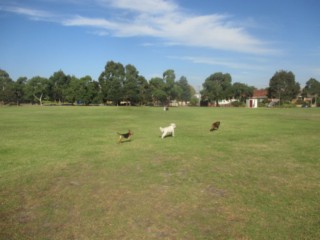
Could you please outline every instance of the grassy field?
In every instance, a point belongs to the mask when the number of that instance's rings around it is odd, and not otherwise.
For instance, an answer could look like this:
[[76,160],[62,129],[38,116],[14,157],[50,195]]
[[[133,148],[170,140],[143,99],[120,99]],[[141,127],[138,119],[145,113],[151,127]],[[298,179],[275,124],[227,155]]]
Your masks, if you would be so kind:
[[[172,108],[166,113],[161,108],[131,107],[0,107],[0,239],[62,239],[230,239],[320,239],[320,109],[256,109],[234,108]],[[176,136],[161,140],[159,128],[172,122],[177,123]],[[129,128],[134,132],[132,140],[118,145],[116,132],[126,132]],[[209,133],[211,122],[221,120],[220,130]]]

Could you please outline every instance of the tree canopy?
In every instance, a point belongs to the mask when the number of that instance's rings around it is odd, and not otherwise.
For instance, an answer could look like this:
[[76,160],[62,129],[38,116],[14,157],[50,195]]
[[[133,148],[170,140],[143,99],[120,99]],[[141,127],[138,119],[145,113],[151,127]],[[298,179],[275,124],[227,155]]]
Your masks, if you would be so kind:
[[320,96],[320,82],[313,78],[310,78],[306,83],[306,84],[303,90],[303,95],[308,96]]
[[202,97],[203,95],[203,100],[206,100],[210,102],[215,102],[217,106],[218,105],[218,101],[221,100],[226,99],[230,99],[232,96],[232,83],[231,85],[232,80],[231,75],[228,73],[225,74],[220,72],[218,72],[211,75],[207,78],[203,84],[203,90],[201,91]]
[[[56,71],[48,78],[36,76],[29,79],[25,77],[20,77],[15,81],[12,80],[7,72],[0,69],[0,104],[14,103],[18,105],[21,103],[37,103],[41,104],[45,101],[53,104],[74,103],[86,105],[93,104],[111,104],[116,105],[120,104],[141,105],[167,105],[174,100],[184,102],[194,102],[195,89],[188,82],[186,76],[181,76],[177,82],[175,71],[172,69],[165,70],[161,77],[153,77],[148,81],[145,77],[141,75],[134,65],[130,64],[124,65],[118,62],[108,61],[96,82],[90,76],[86,76],[79,78],[66,74],[61,70]],[[234,98],[240,102],[244,102],[253,95],[254,87],[242,83],[236,82],[232,85],[232,78],[229,73],[215,72],[205,79],[201,93],[202,101],[206,101],[218,105],[219,100],[226,100]],[[270,98],[278,98],[283,102],[292,101],[300,92],[300,84],[296,82],[294,74],[290,71],[284,71],[282,70],[275,73],[269,81],[268,93]],[[320,84],[315,78],[310,78],[303,89],[302,95],[311,97],[318,98],[320,93]]]
[[234,83],[232,87],[233,95],[234,98],[239,100],[239,101],[244,103],[246,100],[248,98],[253,96],[254,87],[250,86],[247,85],[242,83],[237,82],[235,83]]
[[302,95],[306,97],[310,97],[314,98],[314,102],[317,106],[318,105],[320,104],[320,98],[319,100],[320,92],[320,82],[313,78],[310,78],[306,83],[306,84],[302,92]]
[[10,77],[8,73],[3,70],[0,69],[0,101],[3,103],[9,102],[14,100],[14,94],[13,81]]
[[7,72],[0,69],[0,100],[2,104],[12,103],[14,102],[19,105],[21,102],[38,103],[42,105],[44,101],[49,102],[52,104],[74,103],[87,105],[92,104],[111,104],[116,105],[120,104],[141,105],[151,104],[156,105],[167,105],[171,100],[190,101],[193,93],[193,89],[189,84],[186,77],[182,77],[177,83],[174,70],[170,69],[163,72],[162,78],[158,77],[153,78],[148,82],[132,64],[124,65],[118,62],[108,61],[106,64],[97,81],[93,80],[90,76],[86,76],[79,78],[65,74],[62,70],[56,71],[48,78],[37,76],[31,78],[21,77],[15,81],[12,80]]
[[280,102],[288,102],[297,97],[297,96],[300,91],[300,85],[299,83],[295,81],[295,75],[290,71],[286,71],[283,70],[276,72],[270,80],[269,83],[269,90],[268,88],[269,97],[274,98],[278,98]]

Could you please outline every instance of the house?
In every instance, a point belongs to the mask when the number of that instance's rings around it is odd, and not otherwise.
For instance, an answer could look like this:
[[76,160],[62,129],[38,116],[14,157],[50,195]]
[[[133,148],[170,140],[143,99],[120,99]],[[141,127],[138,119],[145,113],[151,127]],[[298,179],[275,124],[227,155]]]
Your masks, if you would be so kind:
[[253,92],[253,93],[252,99],[256,99],[259,101],[257,102],[262,102],[266,100],[268,100],[268,91],[265,89],[255,89]]
[[252,97],[246,100],[246,106],[249,108],[257,108],[259,103],[260,103],[264,101],[268,100],[268,90],[266,89],[254,89]]

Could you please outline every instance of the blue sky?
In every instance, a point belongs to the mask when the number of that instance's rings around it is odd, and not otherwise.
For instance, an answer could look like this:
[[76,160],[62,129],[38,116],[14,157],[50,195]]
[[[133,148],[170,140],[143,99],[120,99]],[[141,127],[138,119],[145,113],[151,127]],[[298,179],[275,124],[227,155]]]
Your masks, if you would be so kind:
[[270,78],[279,70],[293,71],[297,80],[302,86],[312,77],[320,81],[320,0],[202,0],[198,1],[190,0],[0,0],[0,69],[7,71],[13,80],[23,76],[30,78],[34,76],[50,77],[56,71],[63,70],[65,74],[74,75],[79,78],[89,74],[96,81],[108,61],[112,60],[124,64],[133,64],[148,81],[153,77],[162,77],[162,73],[168,69],[174,69],[177,81],[182,75],[186,77],[189,83],[199,90],[207,77],[216,72],[230,73],[233,82],[240,82],[260,88],[268,86]]

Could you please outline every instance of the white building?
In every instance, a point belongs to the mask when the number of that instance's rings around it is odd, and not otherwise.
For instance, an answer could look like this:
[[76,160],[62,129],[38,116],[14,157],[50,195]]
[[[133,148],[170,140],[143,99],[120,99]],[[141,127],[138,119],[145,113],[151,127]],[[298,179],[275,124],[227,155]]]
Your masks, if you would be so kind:
[[258,106],[258,99],[252,98],[248,99],[246,101],[246,106],[249,108],[257,108]]

